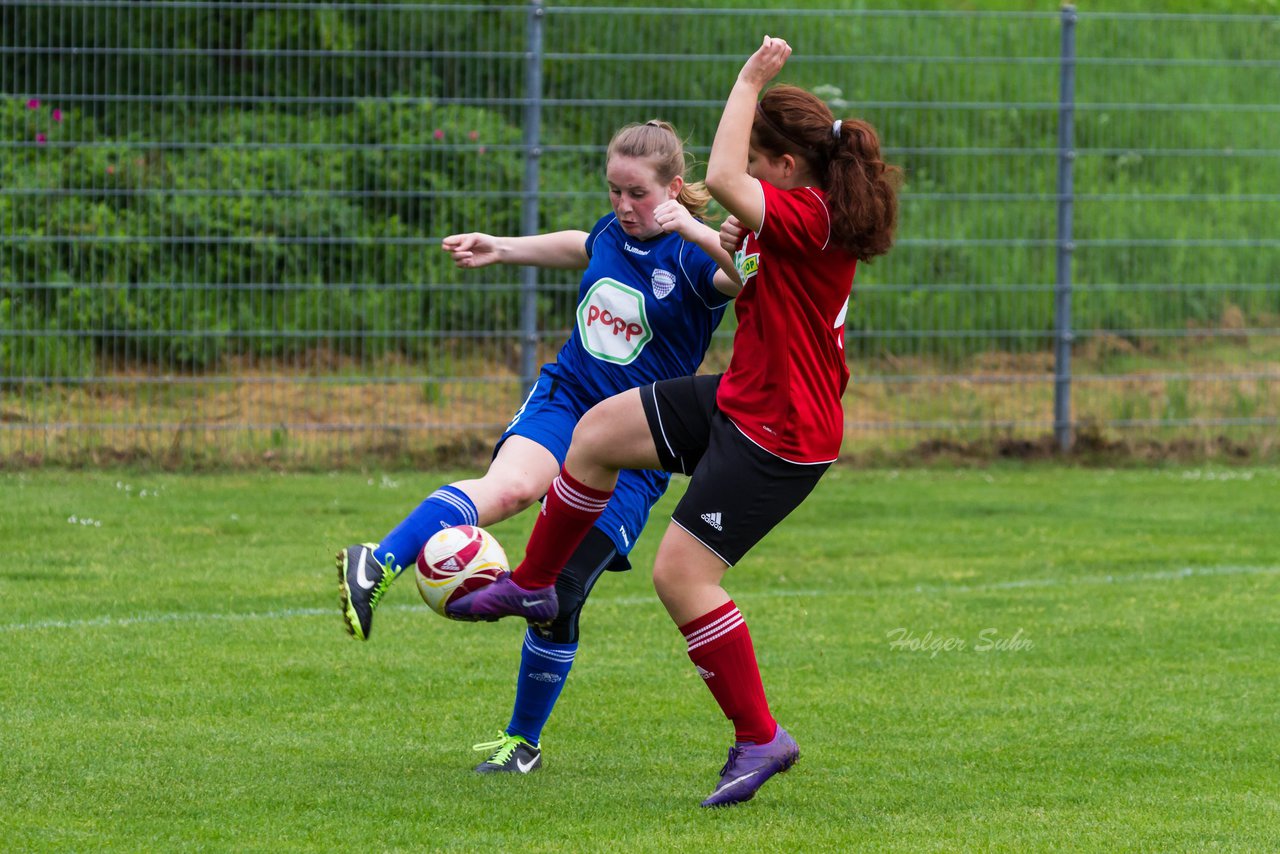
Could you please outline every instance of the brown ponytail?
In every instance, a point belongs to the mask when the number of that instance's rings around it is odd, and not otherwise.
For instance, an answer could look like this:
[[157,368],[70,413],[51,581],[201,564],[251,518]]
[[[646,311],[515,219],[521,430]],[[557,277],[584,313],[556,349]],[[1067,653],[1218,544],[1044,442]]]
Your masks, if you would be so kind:
[[897,214],[897,190],[901,183],[901,169],[882,161],[879,138],[871,125],[860,119],[845,119],[838,124],[824,102],[809,92],[792,86],[778,85],[767,91],[759,104],[752,132],[755,146],[777,157],[785,153],[803,159],[822,184],[832,216],[832,240],[862,262],[886,253],[893,243]]

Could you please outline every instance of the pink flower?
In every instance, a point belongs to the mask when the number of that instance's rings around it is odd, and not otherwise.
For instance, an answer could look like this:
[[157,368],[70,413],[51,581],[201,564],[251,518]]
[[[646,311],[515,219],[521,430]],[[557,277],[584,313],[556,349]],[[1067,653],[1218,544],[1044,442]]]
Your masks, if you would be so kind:
[[54,122],[61,122],[63,117],[62,110],[55,108],[52,112],[52,117]]
[[108,175],[114,175],[115,171],[115,165],[109,165],[105,168]]
[[485,146],[480,146],[478,149],[478,154],[482,154],[481,155],[485,154],[487,150]]
[[473,130],[468,133],[469,140],[474,141],[478,140],[479,134],[477,130]]
[[444,139],[445,133],[443,129],[436,129],[433,135],[434,139],[438,141]]
[[36,140],[38,144],[44,144],[48,141],[45,133],[37,133]]
[[27,101],[27,108],[33,110],[39,109],[40,105],[40,100],[33,98]]

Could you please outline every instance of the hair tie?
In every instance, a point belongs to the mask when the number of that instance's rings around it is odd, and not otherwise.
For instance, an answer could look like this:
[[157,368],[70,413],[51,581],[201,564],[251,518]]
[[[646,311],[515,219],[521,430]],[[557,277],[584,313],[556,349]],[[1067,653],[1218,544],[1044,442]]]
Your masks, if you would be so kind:
[[841,139],[842,120],[838,119],[834,121],[832,128],[832,136],[837,140]]

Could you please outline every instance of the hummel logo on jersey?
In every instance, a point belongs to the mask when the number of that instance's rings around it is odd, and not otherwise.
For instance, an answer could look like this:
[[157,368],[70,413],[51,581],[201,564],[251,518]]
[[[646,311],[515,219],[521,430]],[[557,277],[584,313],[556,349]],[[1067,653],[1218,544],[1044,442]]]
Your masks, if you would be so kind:
[[714,677],[715,673],[711,671],[707,670],[699,665],[695,665],[697,670],[699,674],[704,680],[708,680]]
[[634,247],[629,243],[624,241],[624,249],[628,252],[641,256],[646,256],[650,254],[650,250],[644,250]]
[[701,515],[701,519],[709,525],[718,531],[722,531],[722,515],[719,511],[712,513],[706,513]]

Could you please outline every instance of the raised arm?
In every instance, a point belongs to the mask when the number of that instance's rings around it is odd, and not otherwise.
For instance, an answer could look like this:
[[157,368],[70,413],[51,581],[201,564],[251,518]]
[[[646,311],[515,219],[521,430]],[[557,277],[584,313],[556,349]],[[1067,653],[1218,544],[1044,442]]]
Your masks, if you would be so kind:
[[687,241],[700,247],[715,261],[719,269],[713,279],[713,285],[719,292],[735,298],[741,290],[741,283],[730,252],[722,245],[718,231],[697,220],[678,200],[668,200],[654,209],[655,222],[665,231],[678,233]]
[[551,233],[520,237],[497,237],[482,233],[470,233],[447,236],[442,242],[442,249],[450,254],[458,268],[477,268],[496,263],[563,269],[585,269],[590,261],[584,245],[589,234],[581,231],[562,231]]
[[705,183],[715,199],[744,225],[753,231],[758,231],[763,222],[764,208],[763,194],[758,181],[748,173],[751,132],[760,91],[782,68],[792,50],[785,40],[765,36],[761,46],[747,61],[741,70],[728,98],[714,139],[709,157]]

